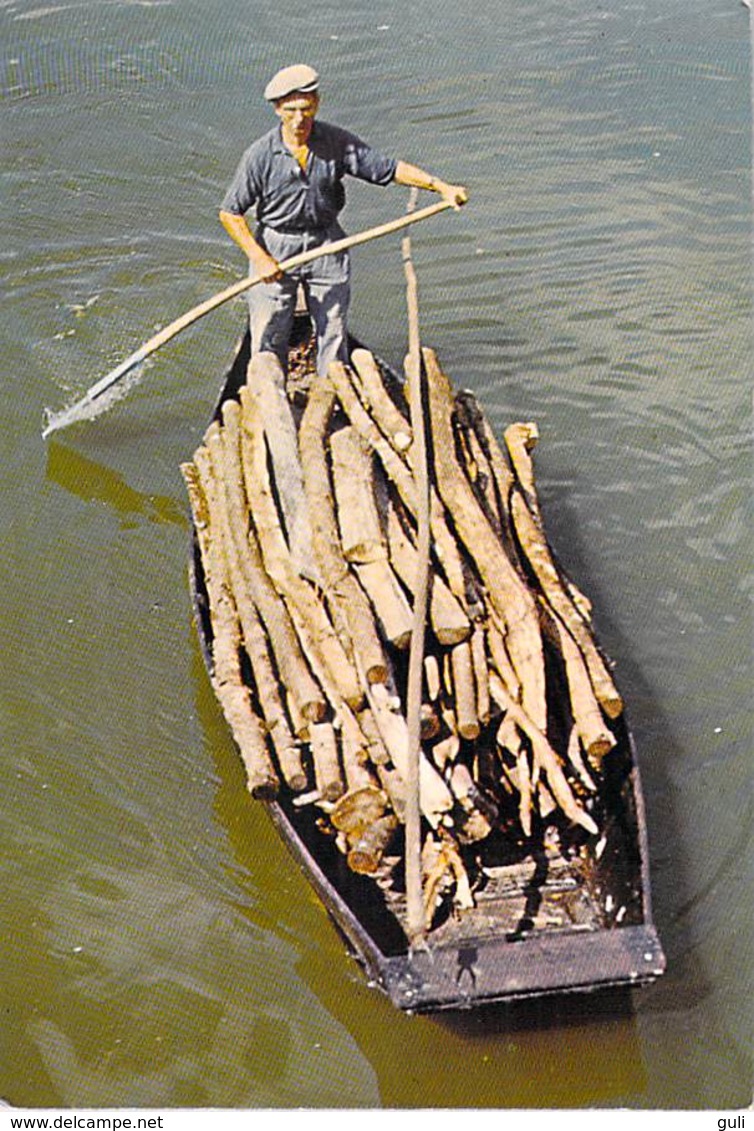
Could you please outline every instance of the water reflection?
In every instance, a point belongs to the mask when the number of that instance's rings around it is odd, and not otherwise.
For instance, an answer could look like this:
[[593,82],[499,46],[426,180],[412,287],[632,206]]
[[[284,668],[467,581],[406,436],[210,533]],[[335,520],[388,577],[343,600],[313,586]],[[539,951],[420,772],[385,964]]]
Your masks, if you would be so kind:
[[[118,472],[83,455],[56,440],[50,440],[48,444],[47,479],[87,502],[95,501],[102,502],[125,518],[137,515],[146,517],[148,521],[158,523],[169,523],[187,527],[185,506],[171,496],[142,493],[129,486]],[[126,527],[131,524],[124,521],[122,525]]]

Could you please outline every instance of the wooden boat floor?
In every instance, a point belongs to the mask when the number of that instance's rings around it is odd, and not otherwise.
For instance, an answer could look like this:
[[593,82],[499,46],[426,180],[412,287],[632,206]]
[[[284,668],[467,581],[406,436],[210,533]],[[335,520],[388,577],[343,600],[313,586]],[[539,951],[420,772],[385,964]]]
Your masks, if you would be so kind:
[[[474,889],[475,907],[447,914],[445,921],[435,922],[432,933],[433,947],[453,946],[467,940],[505,937],[510,941],[520,940],[532,931],[541,932],[598,930],[605,926],[604,909],[588,882],[582,861],[564,857],[556,850],[547,850],[537,858],[483,869],[482,882]],[[388,859],[381,873],[375,877],[389,908],[399,921],[405,921],[405,894],[392,888],[388,868],[396,861]]]

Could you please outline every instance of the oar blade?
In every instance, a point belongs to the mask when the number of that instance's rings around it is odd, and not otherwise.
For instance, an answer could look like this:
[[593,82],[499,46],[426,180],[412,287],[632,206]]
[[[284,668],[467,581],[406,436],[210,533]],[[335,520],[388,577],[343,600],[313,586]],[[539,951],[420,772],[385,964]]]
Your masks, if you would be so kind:
[[120,364],[88,390],[82,398],[73,404],[59,411],[45,409],[46,423],[41,436],[44,440],[54,432],[78,422],[95,419],[107,411],[127,394],[143,377],[145,354],[141,348]]

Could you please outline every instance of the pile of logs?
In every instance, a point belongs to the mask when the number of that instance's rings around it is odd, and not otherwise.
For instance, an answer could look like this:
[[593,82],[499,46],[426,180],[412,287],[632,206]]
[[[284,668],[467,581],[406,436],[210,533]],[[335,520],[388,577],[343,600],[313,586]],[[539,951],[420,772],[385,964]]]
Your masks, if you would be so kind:
[[[403,710],[414,582],[417,572],[416,497],[408,407],[398,382],[365,350],[354,350],[351,366],[333,363],[326,379],[313,377],[298,428],[293,423],[282,374],[272,354],[255,356],[238,400],[227,400],[184,473],[201,553],[212,621],[214,686],[245,764],[252,795],[267,800],[286,794],[294,805],[318,805],[323,833],[334,838],[354,872],[373,874],[400,855],[409,736]],[[538,437],[535,424],[512,424],[500,445],[471,393],[455,394],[433,351],[424,349],[431,492],[432,560],[424,686],[420,787],[425,836],[423,859],[427,927],[446,888],[459,908],[472,905],[475,852],[492,835],[532,849],[547,826],[559,825],[586,838],[599,832],[593,814],[602,760],[617,742],[610,724],[622,713],[622,701],[593,636],[590,603],[558,567],[545,536],[530,455]]]

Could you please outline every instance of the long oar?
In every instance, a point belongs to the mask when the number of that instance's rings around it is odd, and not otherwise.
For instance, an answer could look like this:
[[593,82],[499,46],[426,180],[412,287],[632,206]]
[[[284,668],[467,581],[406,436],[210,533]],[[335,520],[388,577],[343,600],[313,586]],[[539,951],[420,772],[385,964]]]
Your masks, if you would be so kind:
[[[190,310],[157,333],[118,366],[92,386],[77,403],[57,413],[47,412],[47,423],[41,435],[45,438],[55,431],[92,415],[92,410],[97,400],[139,366],[151,355],[182,331],[216,308],[262,281],[261,276],[251,276],[237,282]],[[381,225],[303,252],[280,263],[283,272],[298,267],[323,256],[335,254],[365,242],[387,235],[432,216],[452,206],[449,201],[443,201]]]

